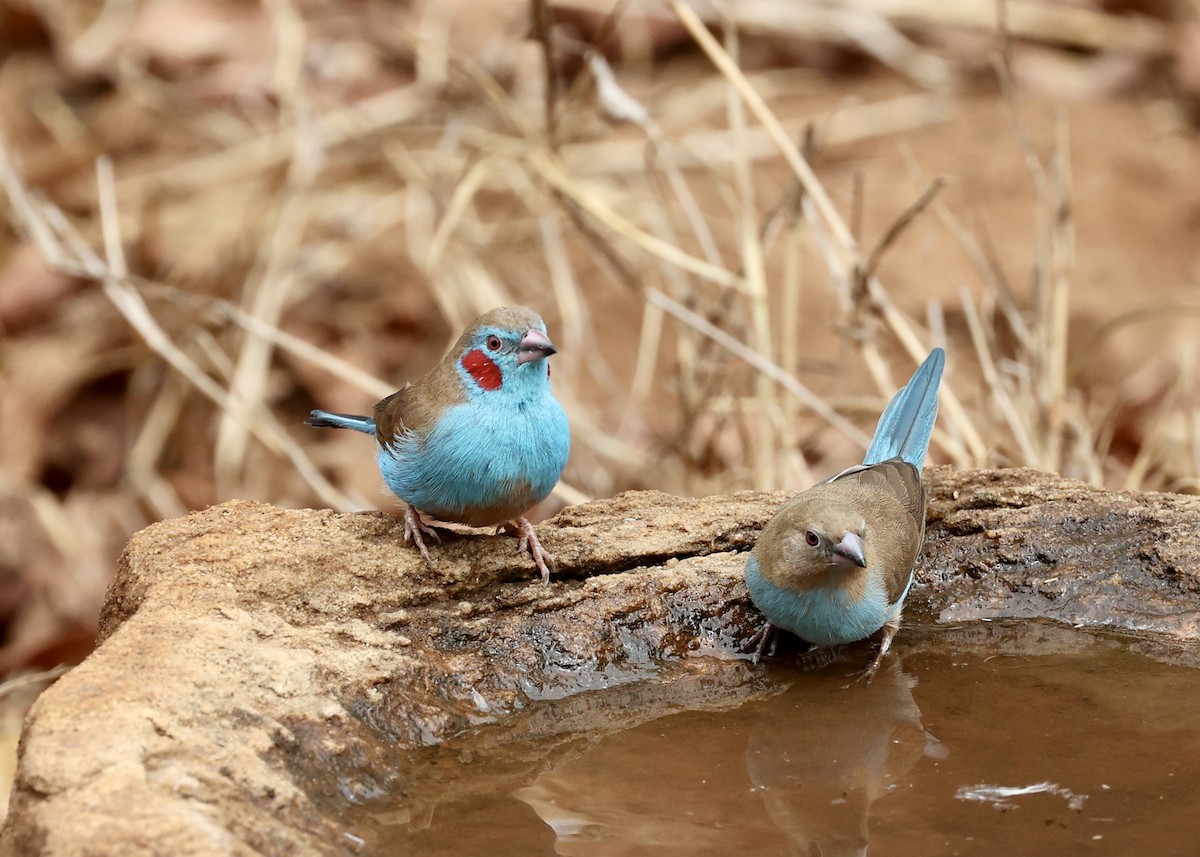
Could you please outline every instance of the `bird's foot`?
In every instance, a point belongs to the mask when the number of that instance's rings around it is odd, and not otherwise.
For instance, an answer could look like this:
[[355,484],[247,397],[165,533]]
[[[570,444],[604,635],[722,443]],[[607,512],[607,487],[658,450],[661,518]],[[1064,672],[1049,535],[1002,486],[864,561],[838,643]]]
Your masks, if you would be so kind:
[[879,670],[885,656],[889,650],[891,642],[899,627],[898,622],[895,626],[887,625],[878,633],[882,634],[879,650],[866,669],[845,687],[860,683],[870,685]]
[[502,525],[509,532],[519,537],[517,552],[522,553],[528,550],[541,574],[542,582],[548,584],[551,570],[556,568],[556,562],[554,557],[542,547],[534,531],[533,525],[524,517],[519,517]]
[[864,672],[856,679],[856,683],[860,681],[867,685],[871,684],[878,671],[883,659],[883,651],[877,654]]
[[436,567],[424,542],[423,534],[431,537],[436,542],[440,542],[440,537],[435,528],[426,523],[421,519],[419,511],[411,505],[407,505],[404,514],[404,542],[411,542],[416,546],[430,571],[436,571]]
[[775,656],[778,639],[778,629],[772,624],[767,622],[747,641],[752,644],[757,640],[758,643],[752,657],[752,663],[758,665],[764,653],[769,648],[768,655]]
[[891,641],[896,632],[894,628],[885,627],[883,638],[878,652],[862,676],[858,679],[867,684],[872,682],[879,669],[884,657],[889,650]]

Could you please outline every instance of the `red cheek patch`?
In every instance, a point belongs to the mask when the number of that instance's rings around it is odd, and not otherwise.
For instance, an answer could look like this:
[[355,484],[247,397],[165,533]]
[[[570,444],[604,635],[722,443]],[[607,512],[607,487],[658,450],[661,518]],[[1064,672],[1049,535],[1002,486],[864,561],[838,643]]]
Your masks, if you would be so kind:
[[482,390],[496,390],[502,386],[502,379],[499,367],[480,350],[472,350],[463,357],[461,362],[463,367]]

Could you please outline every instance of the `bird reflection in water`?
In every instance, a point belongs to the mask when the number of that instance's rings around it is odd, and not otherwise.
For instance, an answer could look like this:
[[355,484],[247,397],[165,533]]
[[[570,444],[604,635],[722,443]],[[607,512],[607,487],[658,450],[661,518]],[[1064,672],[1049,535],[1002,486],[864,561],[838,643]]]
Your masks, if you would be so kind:
[[866,855],[873,803],[900,785],[922,755],[944,756],[942,745],[924,731],[912,691],[917,681],[895,661],[885,661],[873,683],[856,682],[848,687],[844,666],[805,675],[781,694],[724,712],[685,712],[604,737],[587,752],[553,768],[516,793],[555,831],[557,855],[752,853],[758,855]]
[[897,787],[923,754],[942,759],[946,748],[924,730],[912,690],[917,682],[894,661],[884,663],[873,683],[856,683],[851,687],[830,692],[806,692],[802,683],[763,709],[749,736],[746,760],[748,774],[774,824],[788,837],[794,854],[845,857],[868,854],[871,808],[875,801]]

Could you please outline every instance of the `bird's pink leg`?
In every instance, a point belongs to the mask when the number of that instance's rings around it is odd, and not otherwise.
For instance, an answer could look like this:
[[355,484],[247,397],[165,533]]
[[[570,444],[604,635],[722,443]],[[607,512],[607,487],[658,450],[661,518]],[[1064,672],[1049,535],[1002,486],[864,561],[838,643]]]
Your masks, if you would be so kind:
[[770,645],[770,655],[774,655],[775,651],[778,633],[778,629],[772,624],[768,622],[751,637],[748,642],[752,643],[757,639],[758,643],[751,661],[757,666],[765,652]]
[[418,548],[430,571],[437,571],[422,536],[423,533],[432,537],[435,542],[440,542],[440,537],[434,528],[421,520],[418,510],[410,504],[406,504],[404,515],[404,541],[411,542]]
[[884,625],[882,629],[883,635],[879,651],[865,672],[864,677],[867,684],[871,683],[877,672],[885,655],[888,651],[892,640],[898,631],[900,626],[899,616],[896,619]]
[[553,556],[542,548],[531,523],[525,517],[518,517],[504,526],[519,536],[518,553],[528,550],[541,574],[543,583],[548,583],[550,578],[550,570],[555,567],[555,560]]

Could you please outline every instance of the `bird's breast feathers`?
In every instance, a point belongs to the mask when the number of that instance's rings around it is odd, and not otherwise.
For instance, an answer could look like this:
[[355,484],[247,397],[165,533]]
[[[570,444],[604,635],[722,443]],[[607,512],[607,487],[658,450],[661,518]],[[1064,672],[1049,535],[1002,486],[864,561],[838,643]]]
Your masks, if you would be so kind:
[[859,579],[852,585],[819,586],[807,589],[802,593],[776,585],[762,574],[756,556],[751,556],[746,567],[745,578],[753,600],[771,623],[817,645],[836,645],[863,639],[876,632],[899,613],[902,602],[889,603],[882,575],[864,570],[855,576]]
[[390,488],[402,499],[436,518],[480,526],[496,525],[520,515],[548,495],[560,476],[569,455],[569,432],[566,416],[558,402],[548,393],[499,406],[495,399],[472,399],[447,409],[423,437],[410,433],[399,437],[392,445],[379,449],[379,465]]

